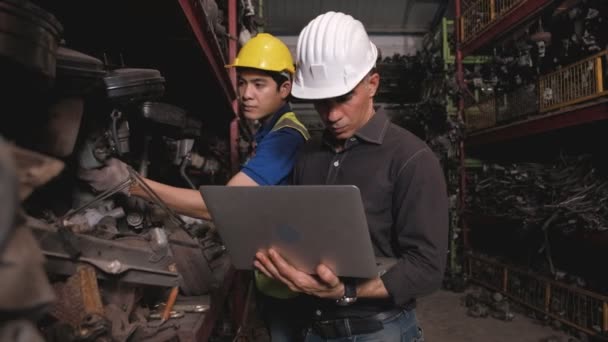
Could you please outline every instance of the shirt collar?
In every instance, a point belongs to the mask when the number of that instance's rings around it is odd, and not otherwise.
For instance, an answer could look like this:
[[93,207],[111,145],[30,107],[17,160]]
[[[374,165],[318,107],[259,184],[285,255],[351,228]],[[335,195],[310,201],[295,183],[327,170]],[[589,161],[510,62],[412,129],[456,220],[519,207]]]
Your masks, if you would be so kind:
[[368,122],[355,133],[355,136],[364,141],[380,145],[383,141],[388,127],[390,123],[390,121],[384,112],[381,107],[370,119]]
[[[370,143],[381,145],[384,139],[388,126],[389,128],[390,121],[381,107],[369,120],[365,125],[355,132],[354,136],[360,140]],[[331,147],[336,145],[336,141],[333,135],[327,130],[325,130],[323,136],[323,140],[325,144]],[[348,147],[348,141],[346,147]]]
[[277,122],[282,115],[286,113],[291,111],[291,106],[287,103],[284,105],[272,115],[269,119],[265,120],[261,127],[257,131],[255,135],[255,139],[258,143],[270,132]]

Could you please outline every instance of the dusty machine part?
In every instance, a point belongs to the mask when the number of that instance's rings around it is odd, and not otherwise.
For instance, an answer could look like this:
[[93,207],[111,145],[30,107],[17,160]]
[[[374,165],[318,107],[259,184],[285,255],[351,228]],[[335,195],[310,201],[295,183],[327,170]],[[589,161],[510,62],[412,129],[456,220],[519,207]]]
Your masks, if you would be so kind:
[[80,288],[84,305],[84,313],[88,315],[95,314],[103,315],[104,312],[102,303],[95,269],[89,265],[83,264],[77,266],[77,271],[80,281]]
[[25,320],[15,320],[13,321],[4,322],[0,324],[0,341],[23,342],[45,342],[45,339],[42,337],[37,328],[32,322]]
[[58,160],[33,151],[28,150],[12,145],[11,149],[17,166],[19,182],[19,198],[22,200],[26,199],[34,189],[46,183],[60,173],[64,167],[64,163]]
[[86,138],[84,142],[80,147],[78,154],[78,158],[79,166],[84,169],[92,169],[102,167],[104,162],[111,153],[111,148],[106,137],[100,134],[92,135]]
[[56,58],[56,79],[53,96],[48,108],[48,120],[41,146],[41,150],[57,157],[65,157],[71,154],[74,148],[78,134],[83,113],[86,94],[103,84],[102,80],[106,72],[103,63],[95,58],[65,47],[58,47]]
[[164,88],[165,79],[158,70],[148,69],[123,68],[114,70],[110,72],[104,77],[104,81],[106,88],[108,98],[113,102],[119,105],[127,105],[133,103],[142,102],[148,100],[153,100],[160,97],[164,94],[165,86]]
[[174,229],[170,235],[170,247],[174,257],[177,268],[181,276],[179,286],[183,294],[189,296],[202,295],[208,293],[214,283],[213,271],[210,265],[197,242],[181,229]]
[[84,99],[80,97],[67,97],[56,100],[49,108],[49,117],[44,138],[42,139],[41,148],[44,152],[57,157],[65,157],[71,154],[74,148],[79,129],[84,108]]
[[137,239],[144,241],[145,245],[134,246],[125,240],[107,240],[81,234],[74,234],[63,228],[57,229],[32,218],[28,218],[27,224],[32,230],[37,239],[40,243],[43,253],[47,258],[47,271],[54,274],[71,275],[76,272],[77,264],[86,263],[94,266],[101,271],[97,273],[98,278],[105,279],[119,279],[124,282],[129,283],[171,287],[177,285],[178,273],[168,270],[169,258],[156,258],[147,241],[142,238]]
[[102,61],[98,59],[75,50],[60,46],[57,50],[56,60],[57,58],[57,71],[55,87],[60,94],[65,94],[69,96],[84,95],[103,85],[103,77],[108,74]]
[[15,215],[18,205],[17,171],[16,170],[14,158],[9,146],[0,136],[0,187],[2,190],[0,193],[0,201],[2,204],[0,207],[0,253],[1,253],[6,242],[14,229]]
[[179,107],[167,103],[146,101],[140,105],[139,109],[142,116],[152,123],[166,136],[175,138],[190,137],[201,137],[202,122],[199,120],[189,115],[187,111]]
[[118,110],[114,110],[111,114],[112,123],[110,129],[111,135],[111,139],[110,141],[114,151],[119,155],[122,155],[130,152],[129,138],[130,136],[130,130],[128,121],[125,118],[121,119],[123,116],[122,112]]
[[73,215],[67,219],[62,223],[65,227],[69,227],[74,233],[81,233],[92,232],[97,224],[101,222],[106,217],[110,217],[116,219],[124,217],[125,213],[123,207],[118,207],[108,211],[103,211],[98,208],[91,208],[84,210],[84,213]]
[[0,39],[2,43],[0,47],[0,56],[14,63],[22,65],[25,69],[40,73],[51,79],[55,78],[56,66],[56,54],[60,37],[63,31],[62,26],[53,15],[27,1],[5,0],[0,3],[0,21],[2,25],[0,29]]
[[83,295],[80,290],[81,285],[80,276],[77,272],[63,281],[58,281],[53,283],[54,292],[56,293],[57,299],[52,305],[49,314],[61,322],[67,324],[73,328],[77,327],[83,317],[85,303],[84,305]]
[[6,246],[0,258],[0,279],[2,279],[2,289],[0,293],[0,312],[11,313],[13,317],[19,317],[19,312],[42,309],[55,299],[55,295],[48,281],[44,268],[45,261],[38,245],[27,225],[20,225],[13,233]]

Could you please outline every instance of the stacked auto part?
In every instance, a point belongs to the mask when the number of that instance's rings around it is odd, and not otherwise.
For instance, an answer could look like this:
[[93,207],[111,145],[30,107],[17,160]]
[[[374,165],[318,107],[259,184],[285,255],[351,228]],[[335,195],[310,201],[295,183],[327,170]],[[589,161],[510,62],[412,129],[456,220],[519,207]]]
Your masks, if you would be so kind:
[[[178,216],[159,201],[149,202],[118,194],[101,195],[76,178],[79,169],[100,168],[112,158],[121,158],[144,176],[152,175],[179,186],[193,186],[224,172],[222,156],[212,151],[216,148],[202,133],[203,123],[181,107],[161,102],[166,85],[160,70],[110,66],[101,59],[70,48],[69,41],[63,42],[63,27],[53,15],[27,1],[0,1],[0,86],[5,96],[0,143],[0,177],[4,215],[0,227],[0,276],[5,280],[0,295],[0,340],[9,335],[18,341],[73,341],[146,341],[193,340],[210,305],[209,292],[223,280],[227,267],[225,250],[210,222]],[[170,310],[169,321],[158,321],[170,293],[178,293],[177,302]]]

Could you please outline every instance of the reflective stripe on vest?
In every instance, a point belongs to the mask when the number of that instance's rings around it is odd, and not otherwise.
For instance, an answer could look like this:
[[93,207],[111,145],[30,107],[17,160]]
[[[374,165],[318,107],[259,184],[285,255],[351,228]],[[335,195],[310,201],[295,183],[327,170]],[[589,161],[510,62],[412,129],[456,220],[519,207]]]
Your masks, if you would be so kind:
[[294,112],[287,112],[280,117],[275,124],[271,130],[271,132],[279,130],[286,127],[292,128],[298,131],[306,140],[310,140],[310,135],[307,129],[297,118]]

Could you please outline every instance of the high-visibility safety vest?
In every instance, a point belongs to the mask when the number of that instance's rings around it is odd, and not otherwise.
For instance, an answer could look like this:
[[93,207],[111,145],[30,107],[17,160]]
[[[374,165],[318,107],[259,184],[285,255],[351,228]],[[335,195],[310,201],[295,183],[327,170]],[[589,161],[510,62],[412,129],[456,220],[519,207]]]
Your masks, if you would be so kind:
[[279,118],[271,130],[271,132],[279,130],[286,127],[292,128],[298,131],[306,140],[310,140],[310,135],[308,131],[304,125],[298,120],[294,112],[286,112]]
[[[286,285],[279,281],[268,277],[264,274],[256,270],[254,273],[255,277],[256,285],[259,291],[268,296],[280,299],[287,299],[295,297],[300,294],[290,290]],[[310,135],[306,128],[297,118],[294,112],[287,112],[279,118],[271,130],[271,132],[279,130],[288,127],[296,130],[303,136],[305,140],[310,140]]]

